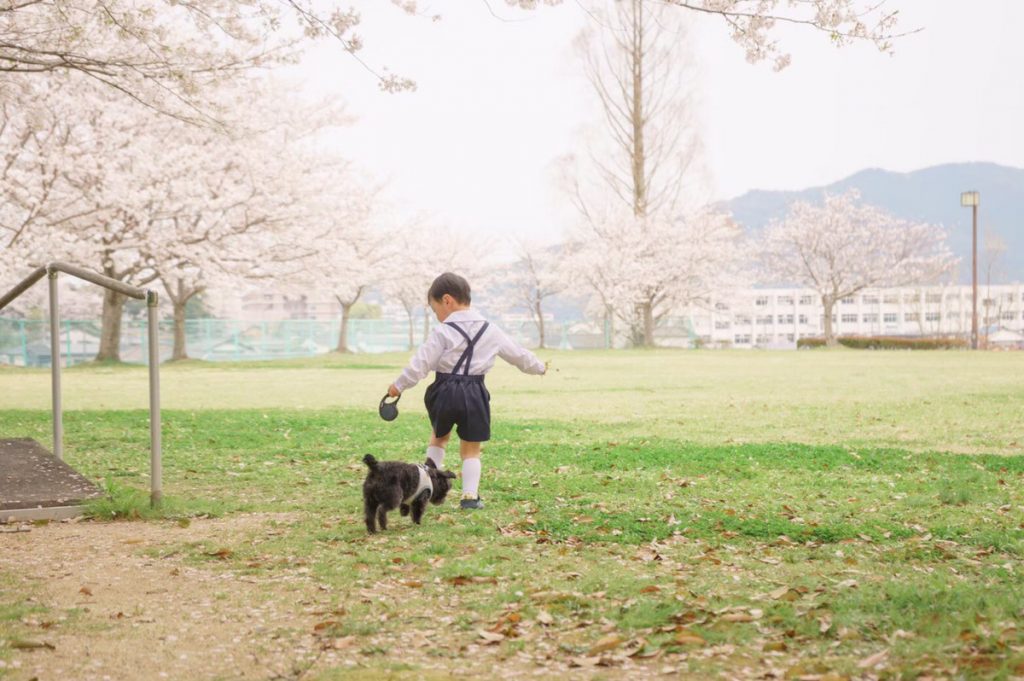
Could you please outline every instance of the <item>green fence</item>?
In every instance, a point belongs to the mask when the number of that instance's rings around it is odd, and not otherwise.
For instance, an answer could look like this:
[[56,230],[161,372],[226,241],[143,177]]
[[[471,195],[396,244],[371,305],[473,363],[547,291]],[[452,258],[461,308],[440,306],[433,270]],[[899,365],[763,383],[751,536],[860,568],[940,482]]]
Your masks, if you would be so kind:
[[[189,357],[209,361],[269,360],[314,356],[337,349],[341,320],[246,321],[213,319],[192,319],[185,322],[186,346]],[[50,332],[48,321],[0,318],[0,364],[41,367],[50,366]],[[421,319],[414,326],[411,346],[408,323],[404,320],[355,319],[348,321],[347,346],[353,353],[405,352],[422,342],[424,330]],[[91,361],[99,353],[100,327],[97,321],[66,320],[61,323],[61,353],[66,366]],[[550,323],[547,330],[546,346],[564,349],[609,347],[610,341],[607,331],[582,324]],[[122,322],[121,361],[143,364],[147,362],[145,320],[126,319]],[[537,347],[538,336],[535,324],[525,322],[501,325],[508,334],[527,347]],[[172,321],[166,320],[159,325],[161,360],[167,360],[172,356],[173,333]]]

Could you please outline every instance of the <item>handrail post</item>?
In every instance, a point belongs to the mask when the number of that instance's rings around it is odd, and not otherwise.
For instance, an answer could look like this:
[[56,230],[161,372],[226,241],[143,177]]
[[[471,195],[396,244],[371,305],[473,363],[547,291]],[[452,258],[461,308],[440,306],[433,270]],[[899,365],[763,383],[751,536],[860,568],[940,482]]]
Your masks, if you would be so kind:
[[58,287],[58,272],[54,270],[47,270],[49,289],[51,352],[51,376],[53,420],[53,453],[59,459],[63,459],[63,434],[61,388],[61,368],[60,323]]
[[161,505],[162,498],[162,459],[161,420],[159,386],[159,368],[160,360],[159,351],[158,296],[157,291],[146,291],[148,326],[150,415],[151,453],[151,506],[155,508]]

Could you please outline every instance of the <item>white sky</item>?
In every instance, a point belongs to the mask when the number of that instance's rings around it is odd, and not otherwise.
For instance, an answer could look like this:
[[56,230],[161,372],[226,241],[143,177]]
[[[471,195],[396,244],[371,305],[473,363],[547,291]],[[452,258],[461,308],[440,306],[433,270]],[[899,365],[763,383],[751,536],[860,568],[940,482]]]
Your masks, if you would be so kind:
[[[496,20],[483,0],[419,0],[442,21],[406,16],[383,0],[364,0],[365,60],[417,80],[417,92],[389,95],[378,91],[375,80],[334,46],[317,47],[305,60],[300,70],[316,92],[345,100],[356,123],[330,137],[337,150],[388,184],[387,196],[401,215],[424,213],[453,228],[491,235],[512,235],[547,241],[557,240],[574,217],[557,187],[556,158],[581,150],[583,132],[600,124],[600,114],[586,84],[572,42],[589,19],[574,0],[531,12],[514,11],[501,0],[488,0],[495,12],[514,21]],[[1018,38],[1024,18],[1023,0],[888,0],[891,7],[900,9],[902,29],[921,27],[923,32],[899,40],[895,56],[884,55],[868,44],[835,49],[824,34],[791,28],[779,34],[794,63],[779,74],[768,64],[748,65],[739,46],[732,42],[723,23],[712,17],[696,17],[694,54],[700,69],[699,93],[706,155],[715,198],[730,198],[751,189],[797,189],[830,183],[868,166],[903,171],[954,161],[989,161],[1024,167],[1024,41]]]

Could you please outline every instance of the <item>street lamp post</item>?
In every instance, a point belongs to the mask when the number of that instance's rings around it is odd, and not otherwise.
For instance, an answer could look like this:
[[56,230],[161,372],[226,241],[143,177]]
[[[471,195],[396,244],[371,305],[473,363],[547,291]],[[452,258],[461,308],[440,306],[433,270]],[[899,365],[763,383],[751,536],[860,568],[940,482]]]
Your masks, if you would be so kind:
[[978,191],[970,191],[961,193],[961,207],[972,207],[972,305],[971,348],[978,350],[978,342],[977,281],[977,223],[978,209],[980,202],[980,195]]

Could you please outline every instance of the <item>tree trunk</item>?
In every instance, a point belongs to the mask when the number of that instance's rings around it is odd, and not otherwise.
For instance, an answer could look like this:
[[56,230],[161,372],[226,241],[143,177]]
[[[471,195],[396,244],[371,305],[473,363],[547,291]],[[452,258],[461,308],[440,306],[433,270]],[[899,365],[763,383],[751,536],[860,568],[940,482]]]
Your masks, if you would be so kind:
[[342,309],[342,314],[339,332],[339,339],[336,351],[340,353],[350,353],[347,341],[347,335],[349,318],[351,309],[354,303],[341,303]]
[[535,301],[535,312],[537,320],[537,324],[539,333],[539,348],[546,348],[545,329],[541,303],[539,299]]
[[172,361],[188,359],[186,344],[186,331],[185,327],[187,299],[183,300],[179,299],[173,299],[173,306],[174,338],[173,344]]
[[834,334],[832,321],[833,311],[836,300],[834,297],[826,296],[822,296],[822,302],[824,310],[824,333],[826,345],[833,348],[838,344]]
[[408,348],[411,352],[414,347],[414,309],[408,306],[406,309],[408,317]]
[[109,289],[104,289],[101,330],[100,347],[95,361],[120,361],[120,348],[121,328],[125,296]]
[[604,323],[605,341],[606,349],[614,349],[615,336],[614,335],[614,314],[612,308],[606,305],[604,315]]
[[429,333],[429,315],[431,311],[429,307],[424,307],[423,324],[423,328],[422,341],[425,342]]
[[644,346],[651,348],[655,347],[654,330],[655,332],[655,323],[653,313],[653,304],[649,301],[642,304]]

